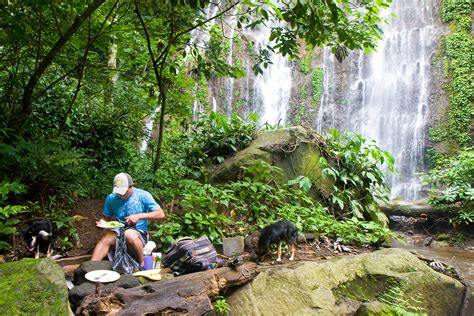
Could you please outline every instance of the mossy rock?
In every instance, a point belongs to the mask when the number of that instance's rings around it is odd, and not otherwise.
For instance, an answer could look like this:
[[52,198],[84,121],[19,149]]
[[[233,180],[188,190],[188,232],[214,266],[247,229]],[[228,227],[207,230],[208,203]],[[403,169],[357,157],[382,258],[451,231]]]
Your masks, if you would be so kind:
[[27,258],[20,261],[0,264],[0,315],[68,315],[72,314],[69,306],[68,297],[68,291],[66,285],[65,276],[62,268],[51,259],[31,259]]
[[[358,316],[397,316],[407,314],[393,306],[384,303],[378,302],[372,302],[368,303],[363,303],[358,309],[355,315]],[[417,314],[412,314],[415,315]]]
[[384,311],[385,315],[395,315],[399,304],[394,301],[392,305],[385,302],[393,296],[395,288],[400,293],[399,302],[407,302],[408,306],[414,310],[423,310],[430,315],[456,315],[459,311],[462,302],[464,287],[459,281],[435,271],[408,251],[402,249],[390,248],[371,253],[316,262],[297,262],[289,265],[269,268],[262,272],[249,284],[239,289],[227,298],[227,302],[231,305],[232,315],[352,315],[360,313],[362,315],[374,315],[376,310]]
[[250,146],[227,159],[221,164],[214,166],[210,168],[210,181],[214,183],[223,183],[237,180],[240,173],[240,167],[251,165],[257,160],[262,160],[283,170],[283,174],[280,176],[276,175],[275,181],[282,183],[301,175],[306,176],[311,179],[316,188],[330,188],[332,185],[332,180],[321,176],[321,169],[319,163],[321,152],[318,145],[324,140],[318,134],[311,130],[298,126],[294,127],[265,131],[261,131]]

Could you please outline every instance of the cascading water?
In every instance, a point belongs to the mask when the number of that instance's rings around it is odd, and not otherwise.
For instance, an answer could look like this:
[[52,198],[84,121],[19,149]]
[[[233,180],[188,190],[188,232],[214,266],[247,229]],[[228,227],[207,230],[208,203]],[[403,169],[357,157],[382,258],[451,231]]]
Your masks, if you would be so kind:
[[[255,112],[259,114],[261,122],[273,125],[277,124],[281,125],[285,124],[288,105],[290,100],[292,83],[291,68],[291,64],[287,58],[272,52],[270,57],[272,62],[264,71],[263,74],[255,77],[253,85],[253,98],[251,107]],[[270,33],[270,28],[253,32],[253,36],[255,43],[255,47],[259,49],[267,46]]]
[[[421,195],[421,186],[416,173],[424,170],[423,157],[427,134],[427,124],[430,104],[434,98],[431,60],[443,29],[437,10],[438,0],[422,0],[415,2],[408,0],[393,1],[391,10],[398,18],[389,18],[389,25],[384,26],[384,36],[378,47],[378,51],[368,55],[355,51],[341,64],[334,62],[334,57],[327,50],[323,51],[323,67],[324,75],[322,96],[315,127],[321,131],[334,127],[343,130],[351,130],[361,134],[365,137],[375,139],[380,147],[387,150],[395,156],[399,174],[391,177],[387,180],[392,189],[392,197],[398,196],[408,200],[418,199]],[[292,65],[286,58],[276,54],[271,55],[272,64],[265,69],[263,75],[253,76],[251,66],[254,61],[249,52],[233,50],[233,21],[226,21],[225,37],[231,42],[227,62],[232,65],[238,58],[247,73],[247,77],[239,79],[225,78],[221,80],[217,78],[209,86],[209,104],[212,104],[212,110],[230,115],[234,113],[248,114],[254,112],[259,114],[261,123],[278,124],[286,124],[290,99],[300,100],[302,92],[295,88],[292,95],[292,83],[301,84],[297,76],[292,79]],[[268,43],[270,28],[256,30],[246,33],[245,37],[253,43],[252,51],[264,48]],[[197,40],[206,41],[207,37],[196,34]],[[195,113],[202,112],[203,108],[195,105]]]
[[[229,118],[232,114],[233,105],[234,83],[234,79],[235,78],[229,77],[225,79],[224,89],[225,93],[225,95],[226,113]],[[235,23],[235,19],[231,19],[230,21],[229,36],[228,36],[230,43],[229,48],[229,52],[227,57],[227,61],[228,65],[233,66],[233,38],[234,30],[233,26]]]
[[[432,68],[430,62],[442,30],[436,22],[437,16],[432,1],[426,0],[418,1],[401,0],[394,1],[391,10],[398,18],[389,18],[389,25],[384,26],[383,40],[379,43],[377,51],[367,56],[361,52],[353,52],[340,68],[334,62],[334,58],[325,51],[324,56],[324,89],[316,124],[319,131],[332,127],[357,132],[368,138],[375,139],[378,145],[395,156],[398,174],[388,179],[392,192],[392,197],[401,197],[408,200],[418,199],[421,195],[421,185],[416,172],[424,171],[423,154],[427,132],[427,118],[429,111]],[[342,67],[342,76],[336,72]],[[335,82],[337,77],[342,82]],[[339,94],[335,91],[345,91]]]

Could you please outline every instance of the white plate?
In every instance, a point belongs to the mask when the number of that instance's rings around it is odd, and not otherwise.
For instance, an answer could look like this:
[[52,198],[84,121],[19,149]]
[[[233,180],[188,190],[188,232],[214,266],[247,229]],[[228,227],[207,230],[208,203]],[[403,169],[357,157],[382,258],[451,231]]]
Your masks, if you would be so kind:
[[[96,225],[98,226],[96,227],[108,229],[112,229],[119,228],[125,226],[124,224],[117,221],[112,221],[108,222],[104,222]],[[111,225],[111,223],[114,223],[114,225]]]
[[88,272],[85,276],[86,279],[92,282],[99,282],[104,283],[113,282],[119,279],[120,278],[120,274],[114,271],[110,270],[96,270],[94,271]]

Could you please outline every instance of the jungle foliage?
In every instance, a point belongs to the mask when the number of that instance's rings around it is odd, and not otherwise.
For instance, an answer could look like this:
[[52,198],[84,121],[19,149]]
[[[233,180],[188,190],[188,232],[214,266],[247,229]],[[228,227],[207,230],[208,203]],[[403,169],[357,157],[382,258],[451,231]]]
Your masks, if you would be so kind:
[[389,190],[384,181],[385,175],[380,166],[385,166],[391,174],[395,172],[394,159],[388,152],[379,148],[374,141],[367,143],[363,137],[350,131],[340,134],[337,130],[331,129],[326,137],[328,156],[319,158],[322,169],[322,175],[331,177],[334,181],[332,191],[323,193],[323,199],[333,204],[337,214],[350,214],[359,219],[369,219],[384,224],[388,224],[388,218],[379,210],[378,203],[389,201]]
[[451,31],[445,38],[442,48],[443,63],[446,89],[449,101],[446,118],[430,131],[431,140],[436,143],[441,143],[443,150],[432,150],[432,169],[429,173],[422,176],[423,183],[431,188],[429,199],[429,203],[437,207],[454,209],[455,215],[450,219],[454,226],[470,226],[474,220],[474,213],[472,209],[474,196],[472,188],[474,156],[472,147],[472,133],[471,129],[474,111],[472,106],[474,98],[474,86],[472,78],[472,70],[474,66],[474,61],[472,57],[472,49],[474,42],[471,35],[472,20],[471,15],[471,1],[463,0],[459,1],[449,0],[444,0],[441,15],[443,22],[449,23]]
[[[393,171],[393,158],[386,152],[371,143],[367,144],[363,138],[353,133],[339,134],[335,129],[325,137],[327,145],[320,160],[324,177],[334,177],[332,191],[321,191],[322,199],[318,200],[307,193],[313,185],[308,177],[299,176],[282,184],[277,184],[274,180],[282,171],[278,168],[258,159],[248,166],[242,166],[242,175],[239,180],[221,184],[211,184],[202,179],[207,170],[202,163],[213,162],[209,160],[196,160],[196,155],[190,155],[187,150],[179,151],[180,145],[188,143],[183,139],[194,140],[194,136],[188,133],[182,135],[180,143],[173,140],[164,141],[174,154],[173,161],[184,161],[179,168],[186,168],[191,172],[184,178],[173,180],[173,189],[164,186],[156,192],[158,196],[166,197],[166,201],[174,201],[171,206],[173,213],[165,223],[155,227],[156,232],[153,236],[166,244],[179,237],[188,236],[198,237],[205,234],[216,242],[220,242],[223,236],[244,235],[261,228],[276,220],[285,218],[295,223],[300,231],[313,232],[320,236],[339,238],[345,243],[378,244],[386,240],[390,233],[386,225],[387,220],[376,203],[388,200],[388,190],[383,181],[384,175],[381,169],[383,164]],[[241,145],[246,144],[247,139],[252,139],[256,131],[253,125],[247,125],[244,129],[241,121],[235,119],[227,121],[217,114],[213,114],[203,122],[212,121],[200,135],[198,144],[212,144],[215,135],[226,126],[228,130],[240,130],[235,134],[219,138],[223,139],[231,137],[235,139],[226,143]],[[214,154],[224,155],[227,151],[226,147],[214,147]],[[194,121],[194,126],[202,127],[202,121]],[[199,158],[202,150],[193,150]],[[200,172],[190,171],[198,165]],[[201,141],[207,137],[209,141]],[[178,168],[174,165],[170,168]]]
[[[8,1],[0,9],[0,169],[2,194],[0,220],[3,233],[11,236],[15,217],[31,210],[30,218],[51,217],[59,228],[68,227],[73,233],[73,220],[67,215],[71,200],[76,197],[102,198],[109,193],[110,180],[117,171],[127,171],[165,203],[170,203],[175,196],[180,198],[180,207],[189,208],[188,222],[194,223],[200,214],[213,223],[225,222],[219,214],[192,213],[200,189],[213,196],[212,190],[231,190],[228,204],[244,218],[255,218],[274,207],[282,207],[282,201],[295,194],[302,200],[304,195],[289,189],[283,193],[263,182],[250,180],[223,188],[215,188],[206,184],[205,164],[220,161],[237,150],[245,147],[255,134],[255,123],[235,117],[230,122],[218,116],[203,117],[197,121],[192,109],[196,104],[209,110],[206,89],[199,88],[209,77],[242,76],[244,70],[226,63],[226,41],[222,25],[232,15],[236,22],[235,33],[252,45],[242,31],[262,25],[273,25],[270,37],[275,41],[256,53],[254,71],[261,73],[270,62],[268,52],[273,50],[291,57],[297,57],[297,39],[303,39],[311,46],[329,45],[338,58],[344,57],[348,49],[373,49],[381,33],[379,24],[385,20],[378,13],[392,1],[371,0],[359,2],[343,1],[295,1],[277,4],[267,0],[224,2],[192,1],[163,1],[81,0],[77,1]],[[252,206],[247,215],[244,203],[233,199],[257,198],[252,191],[275,194],[270,201]],[[207,43],[193,41],[193,36],[198,29],[213,39]],[[156,135],[143,128],[145,119],[154,119]],[[233,196],[240,189],[249,196]],[[216,10],[213,16],[206,15],[211,7]],[[74,233],[62,243],[67,247]],[[221,211],[221,201],[214,208]],[[304,211],[309,212],[312,201]]]
[[474,182],[474,152],[472,146],[461,151],[456,155],[449,157],[440,157],[436,167],[427,174],[422,176],[424,183],[431,186],[431,190],[429,198],[430,204],[444,208],[455,208],[457,214],[450,220],[454,226],[468,226],[474,224],[474,189],[472,186]]
[[474,112],[472,106],[474,99],[474,86],[472,78],[472,70],[474,66],[474,61],[472,57],[472,48],[474,44],[471,34],[472,19],[471,18],[471,2],[467,0],[458,1],[450,0],[444,0],[442,8],[442,19],[444,23],[449,23],[451,31],[446,37],[442,46],[443,64],[446,83],[446,89],[449,100],[449,107],[446,116],[448,117],[431,131],[431,139],[436,142],[445,142],[449,144],[451,154],[458,149],[471,145],[471,127]]

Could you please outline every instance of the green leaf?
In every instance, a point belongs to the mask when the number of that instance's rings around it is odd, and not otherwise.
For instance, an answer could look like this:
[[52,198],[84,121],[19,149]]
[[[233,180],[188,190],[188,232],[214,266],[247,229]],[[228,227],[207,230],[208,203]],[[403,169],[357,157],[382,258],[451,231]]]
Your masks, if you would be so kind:
[[300,182],[299,184],[301,189],[302,188],[304,192],[308,192],[312,186],[311,180],[307,177],[303,177]]
[[335,195],[332,196],[332,201],[333,203],[337,203],[338,207],[339,205],[340,210],[343,210],[344,208],[344,204],[343,200],[338,197]]

